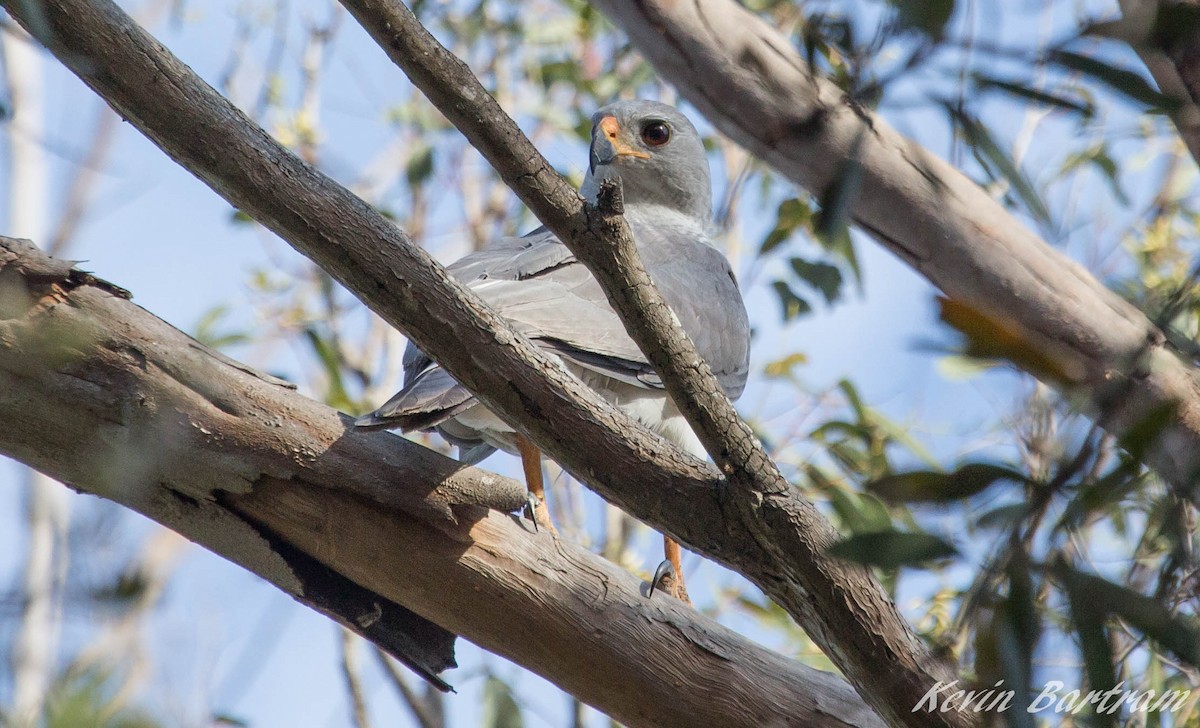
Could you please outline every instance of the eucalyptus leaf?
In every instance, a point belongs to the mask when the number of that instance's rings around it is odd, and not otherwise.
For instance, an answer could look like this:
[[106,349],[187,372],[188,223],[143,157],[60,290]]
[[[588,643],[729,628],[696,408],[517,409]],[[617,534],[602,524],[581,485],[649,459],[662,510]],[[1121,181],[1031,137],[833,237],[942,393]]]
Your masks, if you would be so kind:
[[1028,101],[1078,114],[1085,119],[1089,119],[1096,113],[1093,105],[1087,101],[1074,99],[1040,90],[1018,82],[993,77],[983,73],[976,72],[973,76],[977,88],[985,90],[990,89],[995,89]]
[[929,534],[889,531],[854,535],[829,548],[829,554],[839,558],[885,569],[893,569],[905,566],[914,566],[959,555],[957,549],[942,539]]
[[842,275],[837,266],[821,262],[813,262],[797,257],[792,257],[789,262],[796,275],[822,294],[827,304],[832,304],[839,298],[842,284]]
[[943,503],[967,498],[982,492],[998,481],[1025,482],[1025,477],[1012,469],[985,463],[969,463],[949,473],[918,471],[887,476],[868,484],[867,490],[890,502]]
[[520,709],[513,695],[512,689],[508,684],[496,677],[489,675],[484,686],[482,706],[482,716],[481,725],[485,728],[523,728],[523,720]]
[[1099,577],[1079,571],[1066,564],[1058,564],[1056,570],[1071,596],[1073,605],[1076,598],[1104,616],[1116,616],[1180,658],[1193,666],[1200,666],[1200,625],[1193,619],[1174,614],[1160,601]]
[[781,314],[784,321],[790,321],[799,316],[812,312],[812,306],[804,299],[793,291],[786,281],[774,281],[771,285],[779,300],[781,308]]
[[980,120],[951,103],[947,103],[946,107],[951,116],[956,120],[966,142],[985,165],[993,168],[997,173],[1008,181],[1031,215],[1040,222],[1047,225],[1053,223],[1048,208],[1035,189],[1032,183],[1007,152],[1003,150],[990,131]]
[[1175,111],[1180,105],[1179,101],[1162,93],[1156,89],[1142,76],[1135,72],[1115,66],[1095,58],[1065,50],[1058,49],[1049,51],[1046,57],[1048,61],[1097,80],[1130,99],[1153,109],[1165,111]]

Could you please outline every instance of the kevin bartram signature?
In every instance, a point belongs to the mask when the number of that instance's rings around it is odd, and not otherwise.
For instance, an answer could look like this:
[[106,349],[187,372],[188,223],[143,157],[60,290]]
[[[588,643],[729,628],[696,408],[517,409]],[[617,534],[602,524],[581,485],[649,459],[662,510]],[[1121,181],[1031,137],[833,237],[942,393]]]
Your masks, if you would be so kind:
[[1019,691],[1005,688],[1003,679],[990,688],[978,689],[964,689],[955,681],[938,681],[914,707],[912,712],[954,712],[1003,713],[1015,707],[1030,713],[1048,712],[1077,714],[1091,706],[1094,712],[1100,714],[1115,714],[1125,706],[1130,713],[1157,711],[1176,712],[1186,705],[1192,690],[1143,691],[1126,689],[1124,680],[1109,690],[1091,690],[1085,693],[1076,689],[1066,690],[1063,682],[1049,680],[1036,696],[1029,690],[1029,703],[1023,706],[1014,706]]

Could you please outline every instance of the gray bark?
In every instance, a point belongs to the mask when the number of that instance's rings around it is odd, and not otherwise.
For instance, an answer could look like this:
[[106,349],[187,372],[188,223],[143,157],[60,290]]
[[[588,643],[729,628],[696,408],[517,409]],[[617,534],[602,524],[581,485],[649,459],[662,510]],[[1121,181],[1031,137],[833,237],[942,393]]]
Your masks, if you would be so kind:
[[[565,467],[615,504],[704,554],[748,576],[799,620],[875,708],[892,720],[923,726],[971,724],[970,714],[913,715],[910,708],[949,671],[928,653],[866,570],[827,558],[823,550],[837,535],[795,489],[770,477],[768,462],[744,462],[766,476],[757,490],[730,488],[713,468],[693,460],[614,409],[522,338],[375,211],[282,148],[174,58],[110,2],[63,0],[42,3],[35,15],[23,3],[7,0],[2,4],[74,72],[170,156],[324,268],[386,320],[401,329],[495,411],[501,413]],[[513,153],[532,168],[517,181],[552,201],[563,182],[539,156],[516,151],[532,149],[499,108],[489,105],[485,121],[510,143]],[[573,227],[574,234],[605,240],[598,224],[592,227],[577,195],[571,194],[575,216],[566,224],[559,218],[552,227]],[[463,114],[484,109],[487,93],[461,97]]]
[[1156,45],[1153,32],[1160,8],[1171,7],[1198,9],[1200,4],[1193,0],[1118,0],[1123,18],[1103,25],[1103,34],[1128,42],[1138,54],[1162,92],[1177,102],[1179,106],[1171,111],[1171,118],[1193,159],[1200,163],[1200,22],[1200,13],[1189,16],[1193,27],[1171,27],[1176,36],[1169,48]]
[[801,665],[755,645],[670,598],[645,599],[646,583],[603,559],[494,509],[516,508],[524,502],[524,485],[451,460],[388,433],[367,433],[353,429],[348,418],[202,346],[128,301],[115,288],[51,259],[22,241],[0,239],[0,451],[48,473],[82,492],[112,499],[178,531],[413,662],[414,637],[437,644],[426,619],[546,677],[628,725],[817,726],[883,726],[842,679]]
[[828,189],[851,158],[860,166],[862,185],[850,211],[853,221],[952,298],[1004,324],[1039,361],[1052,363],[1059,379],[1052,382],[1089,403],[1100,425],[1118,435],[1170,407],[1176,412],[1149,455],[1149,464],[1180,490],[1195,496],[1194,484],[1200,471],[1200,384],[1195,369],[1165,346],[1163,334],[1139,311],[1112,293],[1080,266],[1054,250],[960,172],[892,129],[883,119],[851,102],[831,82],[815,75],[786,37],[732,0],[700,0],[688,4],[666,0],[596,0],[603,12],[623,29],[660,72],[718,128],[793,181],[818,195]]

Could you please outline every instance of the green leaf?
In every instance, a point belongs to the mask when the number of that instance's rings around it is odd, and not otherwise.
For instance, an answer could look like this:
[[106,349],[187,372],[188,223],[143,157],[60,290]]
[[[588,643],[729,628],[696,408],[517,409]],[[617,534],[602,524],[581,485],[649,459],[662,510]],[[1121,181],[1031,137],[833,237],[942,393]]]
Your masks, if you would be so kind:
[[1019,550],[1008,560],[1005,570],[1009,585],[1008,593],[1004,606],[1008,617],[1012,622],[1015,631],[1027,660],[1032,660],[1033,651],[1040,635],[1041,627],[1035,604],[1037,590],[1032,577],[1032,565],[1027,554]]
[[995,508],[985,512],[976,519],[975,525],[979,528],[988,529],[997,528],[1001,529],[1008,528],[1022,519],[1028,511],[1028,505],[1024,503],[1014,503]]
[[1086,150],[1069,156],[1062,165],[1062,173],[1069,173],[1086,164],[1090,165],[1098,169],[1107,181],[1115,197],[1123,204],[1128,204],[1128,198],[1120,184],[1120,171],[1116,162],[1108,153],[1107,147],[1101,143],[1093,146]]
[[885,569],[894,569],[903,566],[921,565],[931,561],[957,556],[958,552],[953,546],[938,537],[928,534],[889,531],[854,535],[832,546],[829,550],[831,556]]
[[1119,466],[1092,484],[1082,486],[1066,506],[1055,528],[1060,529],[1079,526],[1092,514],[1105,510],[1121,502],[1146,481],[1145,475],[1137,472],[1137,466],[1131,463]]
[[965,338],[962,353],[969,357],[983,359],[1006,359],[1043,381],[1062,384],[1077,384],[1085,379],[1087,371],[1073,351],[1047,340],[1038,340],[1026,332],[1021,323],[1000,313],[987,312],[961,301],[939,296],[937,300],[941,320],[959,331]]
[[883,477],[867,485],[869,491],[890,502],[941,503],[968,498],[985,490],[998,481],[1005,480],[1020,483],[1026,480],[1024,476],[1014,470],[1000,466],[983,463],[969,463],[950,473],[943,473],[928,471],[917,471]]
[[836,386],[842,392],[855,415],[859,423],[865,423],[869,418],[869,412],[855,386],[850,380],[843,378],[838,381]]
[[231,222],[241,225],[250,224],[254,224],[255,220],[247,213],[239,209],[235,209],[231,216]]
[[1028,178],[1016,165],[1008,153],[1001,148],[985,125],[977,119],[959,108],[956,104],[947,102],[945,106],[950,114],[957,122],[961,130],[965,141],[972,149],[985,167],[993,167],[997,173],[1007,179],[1015,192],[1024,203],[1030,214],[1043,224],[1051,225],[1051,217],[1048,209]]
[[792,198],[781,201],[776,212],[776,224],[763,240],[758,251],[759,256],[769,253],[785,241],[798,229],[808,225],[812,218],[812,212],[808,204],[797,198]]
[[1094,114],[1095,109],[1090,102],[1068,98],[1029,87],[1017,82],[992,77],[982,73],[977,72],[972,75],[978,89],[996,89],[1017,97],[1039,104],[1054,107],[1079,114],[1085,119],[1090,119]]
[[[1103,692],[1115,686],[1117,681],[1108,632],[1105,622],[1105,606],[1102,598],[1088,582],[1091,578],[1060,562],[1056,568],[1064,584],[1069,601],[1071,620],[1079,641],[1090,689]],[[1098,725],[1113,725],[1111,714],[1095,713],[1093,717]]]
[[126,606],[131,604],[145,593],[149,585],[146,575],[137,569],[129,569],[121,572],[114,582],[96,587],[90,590],[91,598],[99,602],[105,603],[109,606]]
[[782,358],[768,363],[764,368],[764,375],[769,378],[790,378],[794,376],[793,371],[796,367],[807,363],[809,361],[804,353],[796,352],[788,355]]
[[516,702],[511,689],[505,682],[493,676],[489,675],[484,686],[481,725],[485,728],[523,728],[523,719],[519,707]]
[[789,262],[796,275],[822,294],[827,304],[832,304],[839,298],[842,282],[842,274],[838,267],[827,263],[819,262],[811,262],[794,256]]
[[843,226],[831,239],[818,238],[824,248],[836,257],[841,259],[852,274],[860,295],[862,291],[863,277],[861,265],[858,259],[856,249],[848,226]]
[[1077,597],[1090,608],[1101,612],[1101,617],[1110,615],[1117,616],[1180,659],[1194,666],[1200,666],[1200,630],[1195,620],[1175,615],[1160,601],[1099,577],[1079,571],[1065,564],[1058,564],[1056,570],[1074,601]]
[[310,344],[327,378],[327,390],[323,399],[327,405],[343,410],[350,410],[356,408],[351,400],[344,384],[341,366],[342,359],[334,343],[323,338],[314,327],[310,326],[304,329],[304,335]]
[[1138,73],[1111,65],[1107,63],[1091,57],[1064,50],[1051,50],[1047,55],[1048,61],[1097,80],[1130,99],[1156,110],[1172,111],[1180,107],[1179,101],[1160,92]]
[[[1024,554],[1018,553],[1008,563],[1005,569],[1009,584],[1008,594],[996,610],[993,620],[996,654],[1006,686],[1016,691],[1015,705],[1030,705],[1028,686],[1031,682],[1033,654],[1041,631],[1041,626],[1034,604],[1036,590],[1031,579],[1029,562]],[[1031,714],[1024,710],[1017,710],[1008,715],[1009,725],[1024,728],[1032,728],[1035,724]]]
[[406,179],[409,187],[418,187],[432,176],[434,165],[434,149],[427,145],[423,145],[415,151],[409,159],[406,168]]
[[820,197],[820,210],[814,221],[814,233],[828,245],[847,230],[851,211],[860,193],[863,179],[863,168],[858,156],[863,138],[861,132],[852,145],[849,156],[832,183]]
[[815,466],[809,465],[804,468],[806,474],[820,493],[829,498],[829,502],[841,523],[853,534],[876,533],[891,530],[892,524],[891,517],[886,507],[876,498],[868,494],[855,492],[845,483],[829,476]]
[[1160,437],[1173,422],[1180,405],[1176,402],[1169,402],[1155,408],[1141,418],[1130,428],[1121,434],[1119,438],[1120,443],[1134,460],[1140,462],[1144,461],[1150,449],[1158,442]]
[[194,328],[193,335],[195,339],[205,345],[218,350],[250,341],[252,337],[245,331],[221,331],[222,325],[230,313],[229,307],[224,305],[218,305],[204,312]]
[[120,689],[120,680],[108,671],[90,667],[84,673],[64,675],[53,684],[48,692],[45,705],[37,725],[43,728],[157,728],[165,724],[139,709],[114,703],[113,699]]
[[774,281],[771,285],[780,301],[782,317],[785,322],[790,321],[798,316],[810,313],[812,309],[810,304],[794,292],[785,281]]
[[954,0],[890,0],[890,4],[897,8],[897,23],[901,27],[920,31],[934,38],[940,38],[943,34],[946,26],[953,14],[955,5]]

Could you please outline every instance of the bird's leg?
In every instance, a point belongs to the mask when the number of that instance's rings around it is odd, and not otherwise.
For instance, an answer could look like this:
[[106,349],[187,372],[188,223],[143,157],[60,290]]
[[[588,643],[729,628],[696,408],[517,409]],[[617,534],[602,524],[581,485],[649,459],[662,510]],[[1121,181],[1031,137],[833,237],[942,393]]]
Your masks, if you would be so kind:
[[681,548],[678,542],[668,536],[664,535],[664,551],[666,558],[657,568],[652,579],[648,596],[652,596],[655,588],[660,586],[673,596],[686,603],[691,604],[683,579],[681,563]]
[[530,498],[530,508],[535,527],[544,528],[552,533],[557,532],[550,519],[546,505],[540,450],[530,441],[518,433],[515,439],[520,456]]

